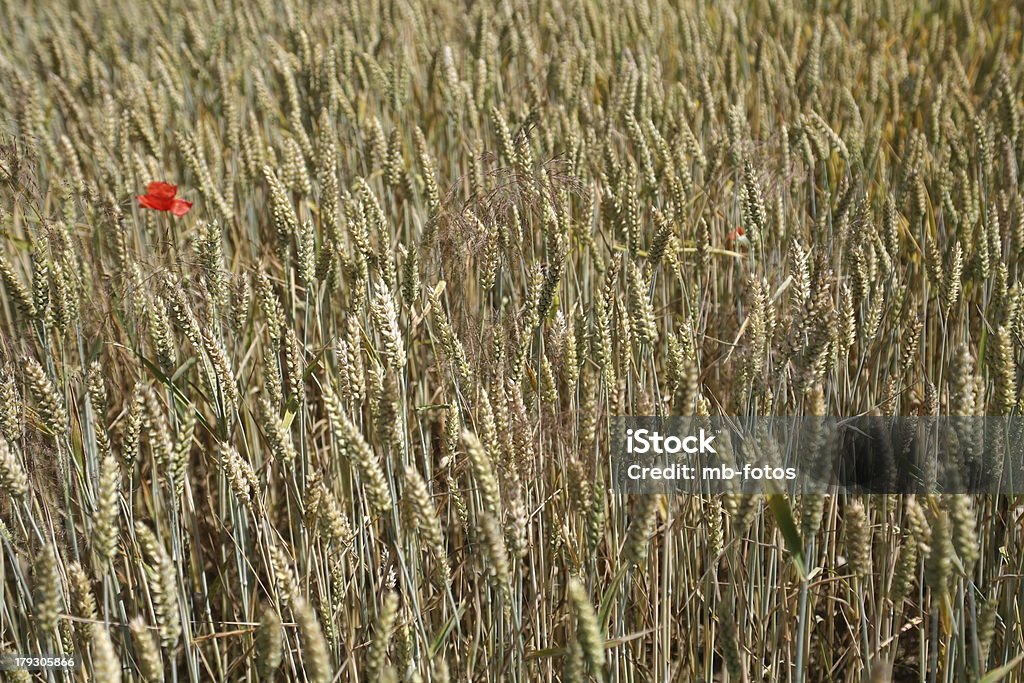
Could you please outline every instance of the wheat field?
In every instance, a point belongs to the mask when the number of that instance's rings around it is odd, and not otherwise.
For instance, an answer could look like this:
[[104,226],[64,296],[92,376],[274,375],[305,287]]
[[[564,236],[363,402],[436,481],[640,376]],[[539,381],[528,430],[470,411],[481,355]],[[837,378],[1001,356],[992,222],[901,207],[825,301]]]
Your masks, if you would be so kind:
[[0,671],[8,680],[179,681],[873,681],[1024,681],[1024,508],[1012,494],[623,495],[610,484],[612,418],[631,415],[760,416],[1013,416],[1023,412],[1024,140],[1022,121],[1024,14],[1015,2],[875,0],[662,0],[459,3],[452,0],[0,2],[0,341],[0,654],[78,656],[75,671]]

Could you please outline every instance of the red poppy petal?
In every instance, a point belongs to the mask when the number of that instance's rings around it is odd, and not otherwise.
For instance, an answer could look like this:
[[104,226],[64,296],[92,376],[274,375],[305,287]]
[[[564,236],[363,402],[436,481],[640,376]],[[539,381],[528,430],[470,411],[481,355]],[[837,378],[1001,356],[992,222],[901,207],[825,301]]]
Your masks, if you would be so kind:
[[172,199],[175,197],[178,187],[164,182],[156,181],[148,184],[147,187],[147,194],[163,199]]
[[176,216],[180,217],[184,216],[192,207],[192,203],[182,199],[173,199],[169,210]]
[[137,197],[141,207],[162,211],[167,211],[171,210],[172,199],[147,194],[138,196]]

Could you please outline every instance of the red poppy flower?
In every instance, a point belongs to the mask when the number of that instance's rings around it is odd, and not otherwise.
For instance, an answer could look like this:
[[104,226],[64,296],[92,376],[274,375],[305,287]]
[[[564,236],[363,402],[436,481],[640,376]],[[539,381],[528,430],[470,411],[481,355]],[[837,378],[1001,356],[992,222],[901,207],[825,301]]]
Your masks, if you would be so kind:
[[737,228],[731,232],[727,236],[730,241],[735,241],[744,237],[745,232],[743,226],[737,226]]
[[164,182],[155,181],[147,184],[147,194],[136,196],[141,207],[162,211],[168,211],[179,217],[184,216],[192,207],[192,203],[182,199],[176,199],[177,187]]

